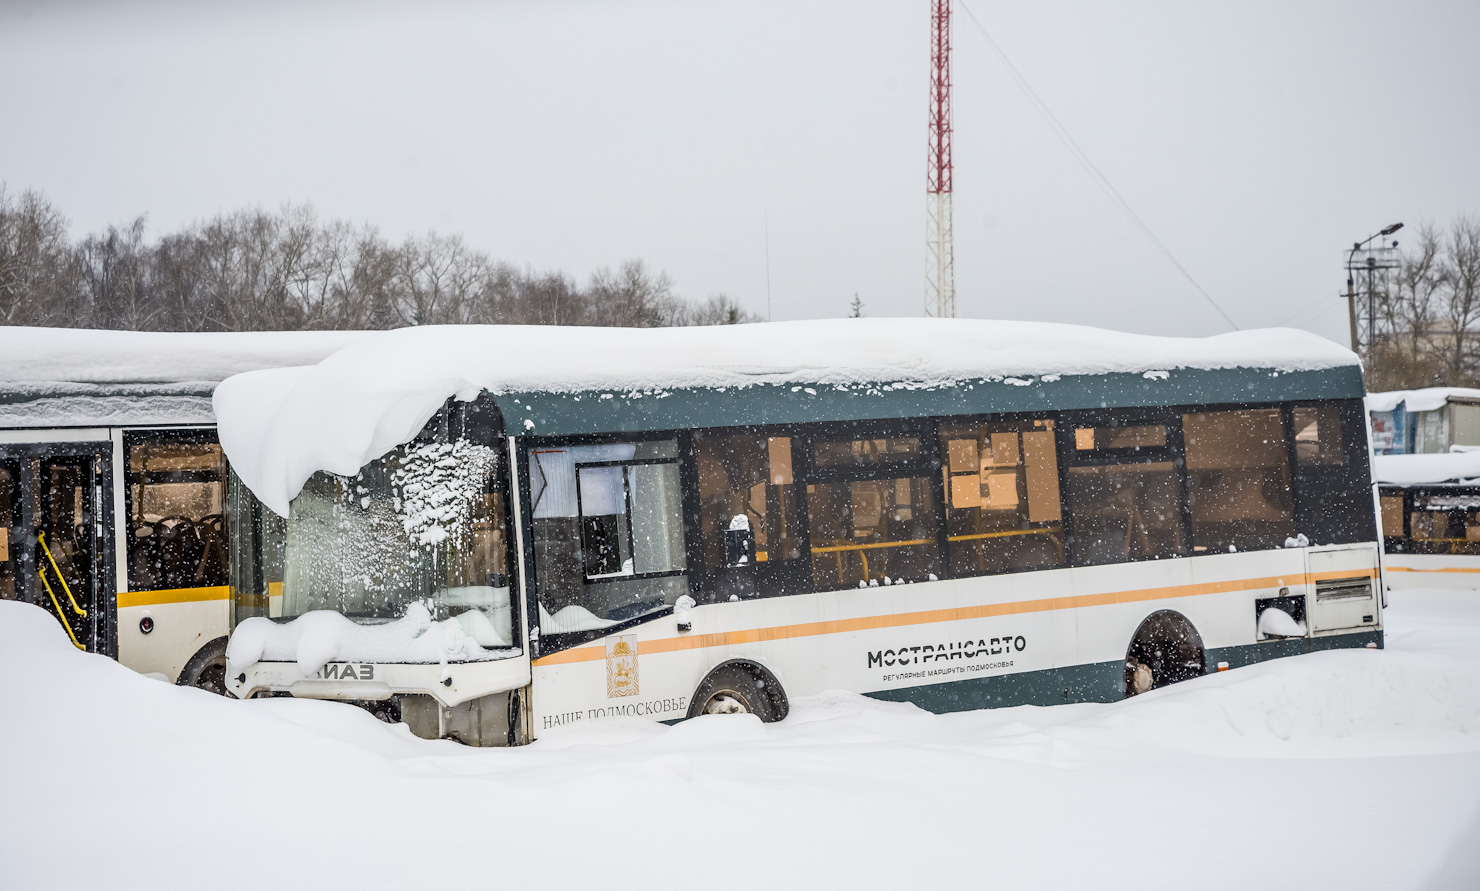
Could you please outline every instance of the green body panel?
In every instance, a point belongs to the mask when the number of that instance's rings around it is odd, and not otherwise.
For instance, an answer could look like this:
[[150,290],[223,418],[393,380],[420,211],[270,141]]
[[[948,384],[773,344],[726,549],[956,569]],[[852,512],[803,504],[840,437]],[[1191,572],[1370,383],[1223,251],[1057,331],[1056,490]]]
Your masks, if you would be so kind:
[[[1124,661],[1117,660],[1020,673],[873,692],[864,695],[880,700],[910,702],[934,713],[1024,705],[1046,706],[1078,702],[1114,702],[1125,698]],[[1215,673],[1218,662],[1227,662],[1232,669],[1271,659],[1336,648],[1362,648],[1373,642],[1380,648],[1384,646],[1382,630],[1374,630],[1316,638],[1287,639],[1210,650],[1206,653],[1208,670]]]
[[940,713],[977,709],[1029,705],[1045,706],[1079,702],[1111,702],[1125,698],[1124,662],[1118,661],[1084,664],[1050,669],[872,692],[864,694],[872,698],[888,701],[911,702],[931,712]]
[[1370,643],[1375,643],[1378,648],[1384,648],[1385,642],[1382,630],[1369,631],[1310,638],[1293,638],[1265,641],[1250,645],[1211,649],[1207,654],[1209,670],[1215,670],[1218,662],[1227,662],[1230,668],[1236,668],[1271,659],[1331,649],[1364,647]]
[[601,433],[630,433],[703,428],[1006,413],[1099,408],[1235,404],[1363,397],[1364,389],[1359,367],[1346,366],[1316,371],[1288,372],[1251,368],[1211,370],[1181,369],[1168,371],[1165,377],[1131,373],[1064,375],[1052,380],[1037,378],[968,381],[945,385],[895,384],[832,386],[763,383],[741,388],[686,388],[641,392],[591,391],[579,393],[531,392],[494,394],[509,433],[518,436],[575,435]]

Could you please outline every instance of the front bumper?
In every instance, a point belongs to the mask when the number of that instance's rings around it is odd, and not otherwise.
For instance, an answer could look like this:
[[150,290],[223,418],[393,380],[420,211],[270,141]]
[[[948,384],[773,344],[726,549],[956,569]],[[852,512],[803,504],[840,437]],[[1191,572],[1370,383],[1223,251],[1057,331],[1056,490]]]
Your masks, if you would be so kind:
[[484,696],[522,688],[530,683],[531,671],[527,655],[505,659],[477,662],[434,664],[329,663],[312,676],[305,675],[296,662],[257,662],[246,668],[228,673],[227,688],[236,697],[244,699],[263,693],[285,693],[302,698],[345,700],[384,700],[400,694],[428,695],[448,708]]

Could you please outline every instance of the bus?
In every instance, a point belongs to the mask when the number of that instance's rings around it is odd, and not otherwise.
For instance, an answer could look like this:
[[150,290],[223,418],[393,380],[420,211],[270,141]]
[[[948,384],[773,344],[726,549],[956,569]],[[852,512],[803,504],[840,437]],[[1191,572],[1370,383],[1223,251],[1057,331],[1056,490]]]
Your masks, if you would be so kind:
[[1390,591],[1408,588],[1443,588],[1469,590],[1480,588],[1480,451],[1444,453],[1379,455],[1373,458],[1373,476],[1378,486],[1381,524],[1384,546],[1385,585]]
[[421,736],[482,745],[522,744],[556,728],[626,715],[666,721],[734,711],[778,721],[794,699],[837,689],[937,710],[1117,700],[1217,670],[1328,648],[1383,646],[1380,564],[1360,369],[1352,353],[1316,336],[1284,329],[1200,338],[1147,337],[1065,325],[963,320],[853,319],[688,329],[416,328],[370,336],[308,369],[231,377],[215,393],[223,444],[234,472],[228,504],[235,624],[228,648],[228,689],[238,697],[280,695],[379,703]]
[[29,602],[53,614],[77,649],[109,656],[142,673],[224,694],[224,653],[230,613],[224,509],[225,471],[210,401],[214,386],[230,374],[273,366],[311,364],[352,341],[358,333],[185,334],[0,327],[0,598]]

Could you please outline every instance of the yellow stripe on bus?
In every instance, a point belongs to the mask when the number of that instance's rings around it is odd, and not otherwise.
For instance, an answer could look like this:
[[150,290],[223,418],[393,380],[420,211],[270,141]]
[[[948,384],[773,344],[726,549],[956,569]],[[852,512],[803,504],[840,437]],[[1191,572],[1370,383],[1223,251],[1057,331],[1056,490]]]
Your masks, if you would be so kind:
[[[1289,577],[1299,584],[1335,578],[1373,578],[1371,569],[1235,580],[1061,597],[836,620],[638,642],[638,655],[868,630],[1036,612],[1290,586]],[[605,645],[568,649],[534,661],[536,667],[601,660],[605,658]]]
[[1391,572],[1412,572],[1431,573],[1442,572],[1469,573],[1480,573],[1480,568],[1453,567],[1439,568],[1421,568],[1397,566],[1387,566],[1384,571]]
[[117,604],[119,608],[205,601],[228,600],[232,597],[230,586],[213,586],[190,588],[144,591],[117,592]]

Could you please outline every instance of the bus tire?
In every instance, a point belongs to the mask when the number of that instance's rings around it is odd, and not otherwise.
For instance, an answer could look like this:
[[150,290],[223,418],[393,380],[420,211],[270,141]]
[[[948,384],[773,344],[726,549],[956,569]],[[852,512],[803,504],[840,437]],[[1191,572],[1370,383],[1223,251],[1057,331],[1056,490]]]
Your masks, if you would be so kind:
[[1129,697],[1202,675],[1206,672],[1206,652],[1198,632],[1186,617],[1174,610],[1162,610],[1149,615],[1139,626],[1128,648],[1125,660],[1125,696]]
[[229,696],[226,686],[226,655],[227,639],[223,637],[213,641],[196,653],[181,672],[177,685],[195,687],[218,695]]
[[751,662],[737,660],[722,664],[711,671],[696,689],[687,714],[691,718],[707,714],[747,713],[756,715],[764,724],[782,720],[789,713],[789,705],[782,686],[766,668]]

